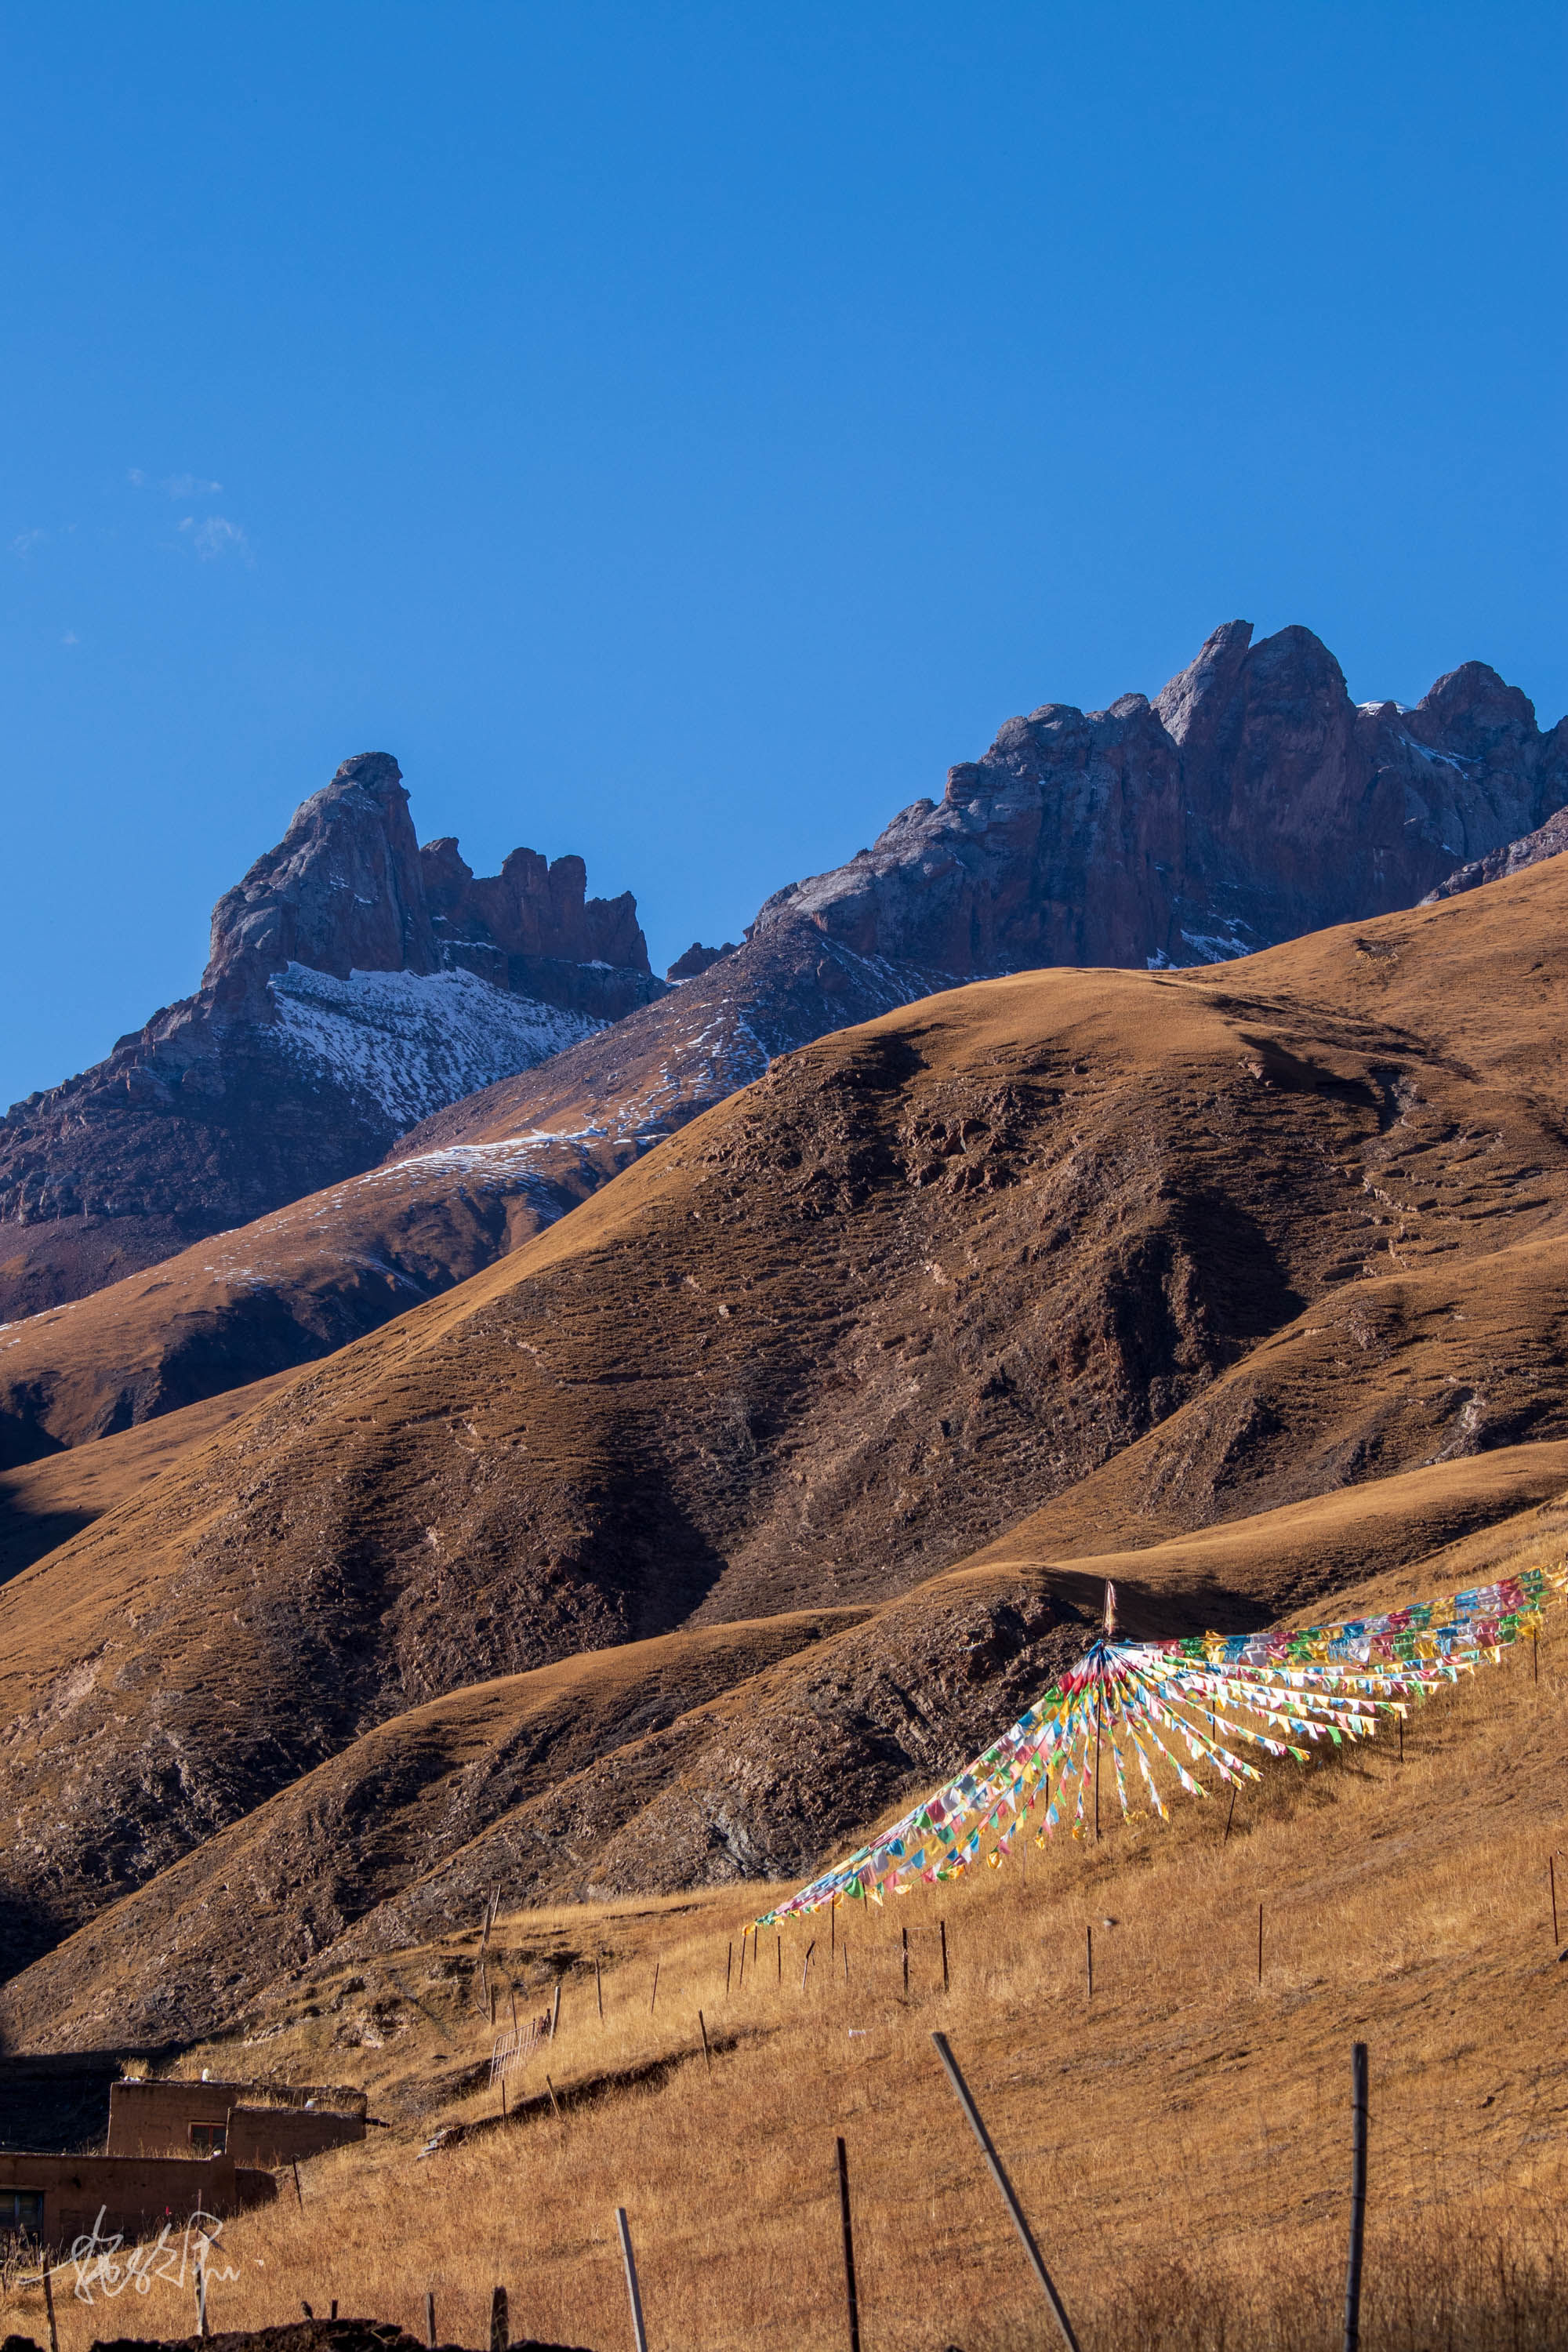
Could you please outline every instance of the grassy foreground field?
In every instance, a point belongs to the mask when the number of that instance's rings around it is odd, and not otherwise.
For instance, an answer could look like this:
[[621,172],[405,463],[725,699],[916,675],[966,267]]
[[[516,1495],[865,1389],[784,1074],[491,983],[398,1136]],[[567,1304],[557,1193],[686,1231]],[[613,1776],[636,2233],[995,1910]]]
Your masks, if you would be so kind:
[[[1365,2325],[1368,2352],[1563,2343],[1568,2241],[1562,2231],[1568,1973],[1554,1942],[1547,1863],[1568,1822],[1568,1612],[1557,1607],[1543,1636],[1417,1712],[1400,1751],[1392,1732],[1302,1768],[1275,1767],[1236,1804],[1184,1802],[1171,1824],[1110,1825],[1099,1846],[1068,1840],[853,1918],[763,1932],[740,1983],[741,1937],[767,1890],[501,1916],[485,1958],[500,2015],[537,2013],[560,1979],[560,2031],[513,2081],[510,2116],[470,2074],[491,2046],[477,1977],[478,1927],[300,1990],[240,2042],[190,2052],[180,2070],[365,2083],[391,2128],[302,2168],[302,2192],[227,2227],[210,2304],[216,2330],[296,2319],[302,2300],[422,2326],[430,2287],[443,2340],[486,2342],[491,2285],[508,2285],[513,2334],[602,2348],[631,2343],[612,2211],[628,2208],[654,2352],[778,2342],[808,2352],[847,2345],[833,2139],[847,2140],[867,2352],[998,2352],[1052,2341],[1049,2320],[930,2043],[944,2029],[991,2125],[1085,2345],[1295,2352],[1338,2344],[1348,2198],[1350,2043],[1371,2044],[1372,2121]],[[85,2305],[59,2294],[61,2352],[111,2336],[189,2333],[189,2285]],[[1480,1538],[1356,1596],[1370,1607],[1487,1572],[1506,1544]],[[37,2290],[12,2287],[0,2307],[0,2327],[42,2334]],[[938,1922],[946,1924],[951,1987],[942,1992]],[[422,2156],[434,2133],[458,2123],[468,2132]],[[1094,1994],[1086,1988],[1086,1928],[1093,1927]]]

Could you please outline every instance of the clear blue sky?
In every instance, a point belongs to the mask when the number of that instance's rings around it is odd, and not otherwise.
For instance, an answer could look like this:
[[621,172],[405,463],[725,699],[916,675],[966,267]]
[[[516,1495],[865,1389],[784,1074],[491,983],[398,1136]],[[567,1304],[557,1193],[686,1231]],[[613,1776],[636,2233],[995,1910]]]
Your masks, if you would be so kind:
[[4,1102],[79,1067],[199,977],[209,906],[348,752],[386,748],[404,763],[421,837],[453,832],[486,870],[514,843],[587,856],[591,888],[637,891],[656,961],[738,930],[773,887],[843,859],[1016,710],[1157,688],[1221,619],[1308,623],[1340,654],[1355,695],[1413,698],[1462,658],[1490,660],[1554,720],[1564,709],[1564,15],[1560,6],[898,5],[30,5],[0,7],[5,420],[0,568],[5,790]]

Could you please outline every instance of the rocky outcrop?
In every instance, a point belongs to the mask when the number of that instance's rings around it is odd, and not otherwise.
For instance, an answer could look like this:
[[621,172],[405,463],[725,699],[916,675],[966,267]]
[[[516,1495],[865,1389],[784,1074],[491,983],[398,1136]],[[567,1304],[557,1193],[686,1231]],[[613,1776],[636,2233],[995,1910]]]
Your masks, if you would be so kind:
[[36,1314],[154,1264],[194,1242],[371,1167],[402,1131],[447,1103],[531,1066],[658,995],[632,898],[587,899],[583,860],[514,850],[499,877],[476,878],[448,838],[419,850],[397,761],[375,752],[345,761],[329,784],[300,806],[283,839],[214,908],[210,958],[200,990],[120,1039],[107,1061],[17,1106],[0,1126],[0,1318]]
[[1534,832],[1458,869],[1428,894],[1423,904],[1435,903],[1513,875],[1568,850],[1568,810],[1558,810]]
[[1094,713],[1054,702],[1005,724],[983,759],[950,769],[943,800],[913,802],[849,865],[774,894],[758,915],[758,931],[786,917],[803,918],[862,956],[919,961],[963,975],[1064,963],[1165,968],[1226,960],[1307,931],[1415,904],[1462,860],[1481,858],[1534,828],[1568,799],[1568,719],[1542,735],[1529,700],[1483,664],[1468,663],[1440,679],[1414,710],[1390,701],[1354,706],[1336,659],[1309,630],[1293,626],[1254,645],[1248,622],[1225,625],[1153,701],[1135,692]]
[[728,940],[721,947],[711,949],[695,940],[690,947],[667,969],[666,977],[672,984],[700,977],[715,964],[737,952],[735,943]]

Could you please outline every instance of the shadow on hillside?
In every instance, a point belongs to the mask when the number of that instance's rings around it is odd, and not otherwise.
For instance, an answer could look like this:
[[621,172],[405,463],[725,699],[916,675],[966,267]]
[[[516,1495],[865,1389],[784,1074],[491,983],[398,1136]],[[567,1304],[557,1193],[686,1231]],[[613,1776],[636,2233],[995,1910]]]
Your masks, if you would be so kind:
[[61,1509],[36,1513],[8,1497],[0,1499],[0,1585],[5,1583],[93,1522],[98,1514],[93,1511]]

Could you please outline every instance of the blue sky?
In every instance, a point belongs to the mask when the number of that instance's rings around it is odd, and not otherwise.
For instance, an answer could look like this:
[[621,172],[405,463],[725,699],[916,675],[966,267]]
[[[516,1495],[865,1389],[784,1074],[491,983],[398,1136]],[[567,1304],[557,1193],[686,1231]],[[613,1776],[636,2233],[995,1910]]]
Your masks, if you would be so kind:
[[348,752],[385,748],[403,762],[421,838],[455,831],[477,867],[518,844],[586,856],[593,889],[637,891],[656,962],[738,930],[772,888],[843,859],[1019,709],[1157,688],[1223,618],[1312,625],[1342,657],[1353,694],[1412,699],[1462,658],[1490,660],[1554,720],[1564,709],[1564,16],[1559,7],[815,6],[356,5],[93,5],[66,9],[0,6],[0,330],[5,337],[0,615],[6,789],[0,1104],[81,1066],[200,976],[209,906]]

